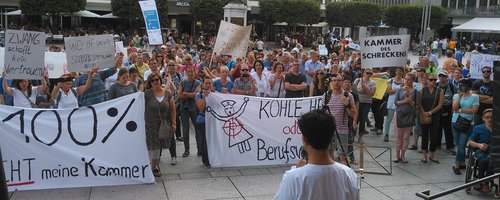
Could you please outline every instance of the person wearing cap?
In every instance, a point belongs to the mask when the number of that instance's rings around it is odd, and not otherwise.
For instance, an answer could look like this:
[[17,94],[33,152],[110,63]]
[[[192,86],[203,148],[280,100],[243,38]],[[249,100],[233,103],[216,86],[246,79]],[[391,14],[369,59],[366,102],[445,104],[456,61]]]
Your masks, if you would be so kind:
[[493,82],[491,79],[492,69],[492,67],[488,66],[483,66],[482,71],[483,75],[483,79],[476,80],[472,85],[472,89],[477,96],[478,94],[480,103],[479,108],[474,118],[474,121],[476,125],[481,123],[482,116],[482,112],[488,108],[492,108],[493,100],[493,91],[494,87]]
[[[454,140],[451,127],[452,106],[453,96],[458,92],[458,88],[448,82],[448,75],[446,71],[441,71],[438,75],[438,86],[443,92],[444,98],[443,105],[440,112],[441,112],[439,127],[438,132],[444,132],[447,152],[451,154],[451,155],[455,155],[456,153],[454,149],[455,145],[454,144]],[[442,134],[438,134],[439,138],[438,142],[442,140]]]

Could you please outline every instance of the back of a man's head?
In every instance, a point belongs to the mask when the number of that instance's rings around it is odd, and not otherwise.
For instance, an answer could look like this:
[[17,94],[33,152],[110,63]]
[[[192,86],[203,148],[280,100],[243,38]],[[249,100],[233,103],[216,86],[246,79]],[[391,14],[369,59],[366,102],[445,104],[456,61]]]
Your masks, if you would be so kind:
[[298,123],[299,128],[302,134],[307,140],[311,146],[313,148],[317,150],[327,150],[330,143],[331,143],[336,127],[335,123],[335,119],[328,113],[324,110],[317,109],[304,114],[299,118]]

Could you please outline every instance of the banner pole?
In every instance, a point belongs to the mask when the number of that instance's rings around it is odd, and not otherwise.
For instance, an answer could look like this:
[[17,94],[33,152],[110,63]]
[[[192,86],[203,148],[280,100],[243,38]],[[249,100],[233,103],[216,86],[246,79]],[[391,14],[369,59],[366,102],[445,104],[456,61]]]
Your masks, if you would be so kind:
[[215,51],[212,51],[212,53],[209,65],[208,69],[212,70],[211,69],[211,67],[214,55],[215,55]]
[[8,195],[8,191],[6,181],[5,173],[3,163],[3,157],[2,159],[1,148],[0,150],[0,162],[1,160],[0,165],[0,199],[5,199],[5,200],[9,199]]

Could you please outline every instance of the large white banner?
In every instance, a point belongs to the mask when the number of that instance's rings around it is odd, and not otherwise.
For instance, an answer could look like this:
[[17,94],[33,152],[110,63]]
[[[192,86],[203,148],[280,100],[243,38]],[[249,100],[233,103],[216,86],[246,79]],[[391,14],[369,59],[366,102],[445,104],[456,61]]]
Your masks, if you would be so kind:
[[148,0],[144,1],[139,1],[140,6],[142,11],[145,22],[146,29],[148,34],[149,42],[152,45],[163,44],[163,42],[160,24],[156,4],[154,0]]
[[[493,70],[493,62],[496,61],[500,61],[500,56],[496,55],[482,54],[475,53],[471,53],[470,58],[471,62],[470,67],[470,72],[471,78],[476,79],[483,79],[482,68],[485,66],[490,66]],[[490,77],[493,78],[493,72]]]
[[44,56],[46,40],[46,34],[42,32],[38,32],[14,30],[7,30],[5,34],[5,50],[4,59],[5,71],[8,75],[8,79],[37,79],[39,80],[43,78],[43,72],[44,66],[41,64],[44,60]]
[[407,60],[407,54],[409,46],[410,40],[410,35],[392,35],[388,36],[383,36],[369,37],[361,39],[361,61],[362,68],[374,68],[385,67],[404,66]]
[[220,54],[231,55],[234,57],[245,57],[247,50],[250,37],[251,29],[252,31],[252,26],[245,26],[245,27],[237,25],[227,22],[221,21],[217,36],[216,42],[214,46],[214,52]]
[[285,164],[294,164],[300,157],[302,146],[301,134],[296,121],[302,114],[322,107],[322,97],[296,98],[285,99],[252,97],[248,96],[212,93],[207,97],[207,106],[205,115],[206,119],[206,130],[208,151],[210,164],[215,167],[250,166]]
[[51,110],[43,109],[32,109],[4,106],[0,106],[0,145],[2,149],[3,162],[9,191],[24,190],[100,186],[133,184],[154,183],[154,179],[148,157],[145,135],[143,92],[133,94],[92,106],[70,109]]
[[67,58],[67,62],[69,66],[69,72],[85,72],[89,71],[94,68],[106,68],[113,67],[114,63],[115,56],[115,45],[114,40],[112,35],[97,35],[93,36],[73,37],[65,37],[65,46]]

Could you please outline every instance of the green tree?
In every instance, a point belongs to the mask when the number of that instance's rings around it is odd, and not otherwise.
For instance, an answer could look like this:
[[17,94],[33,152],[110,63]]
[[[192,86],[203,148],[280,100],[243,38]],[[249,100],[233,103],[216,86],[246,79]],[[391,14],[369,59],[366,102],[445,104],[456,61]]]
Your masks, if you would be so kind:
[[43,15],[48,14],[52,16],[58,15],[61,13],[71,13],[80,11],[85,9],[86,4],[86,0],[74,0],[70,1],[66,0],[19,0],[20,9],[23,14],[30,15]]
[[259,0],[259,7],[260,11],[259,14],[260,18],[265,22],[266,29],[265,27],[266,33],[266,38],[269,38],[270,31],[273,24],[279,21],[281,21],[282,16],[279,15],[280,10],[282,6],[282,0]]
[[[111,0],[111,7],[113,15],[123,18],[132,20],[136,20],[143,21],[144,19],[141,11],[140,6],[137,0]],[[156,2],[157,9],[160,22],[161,25],[166,26],[168,23],[168,0],[155,0]]]
[[201,21],[204,28],[205,27],[206,28],[209,23],[212,22],[217,25],[223,18],[224,12],[223,7],[230,1],[228,0],[192,0],[189,2],[190,6],[190,11],[195,21]]
[[350,27],[351,33],[355,27],[364,26],[379,26],[383,15],[383,11],[381,6],[372,3],[364,2],[357,2],[334,2],[327,5],[325,12],[326,20],[331,26],[342,27]]
[[[421,26],[422,20],[422,15],[423,5],[395,5],[388,8],[385,14],[384,22],[389,26],[400,28],[407,28],[410,32],[412,38],[417,38]],[[436,6],[432,6],[431,11],[430,29],[437,29],[441,27],[442,23],[446,20],[447,14],[447,10],[441,7]]]

